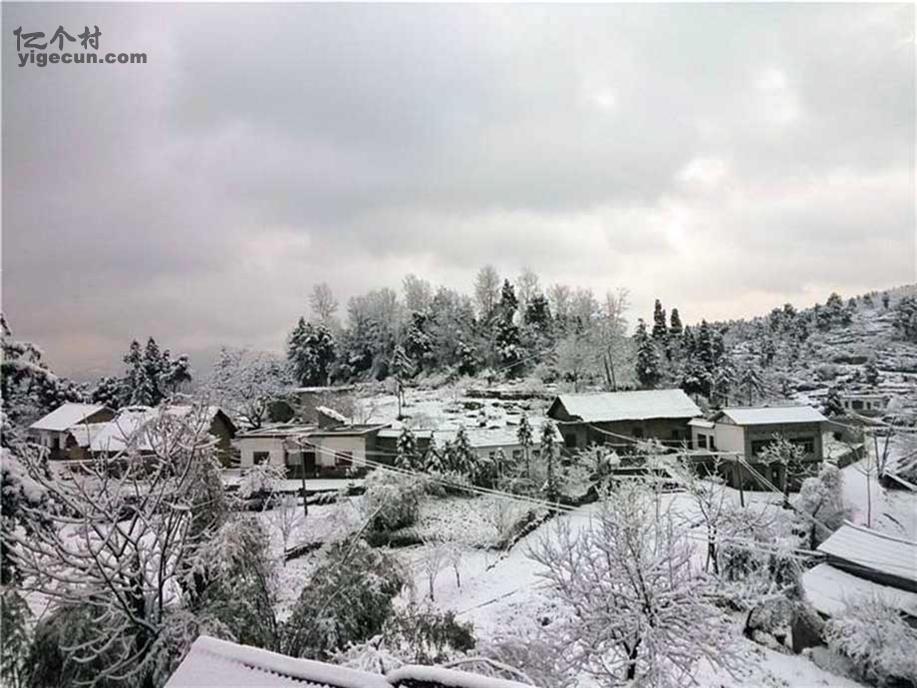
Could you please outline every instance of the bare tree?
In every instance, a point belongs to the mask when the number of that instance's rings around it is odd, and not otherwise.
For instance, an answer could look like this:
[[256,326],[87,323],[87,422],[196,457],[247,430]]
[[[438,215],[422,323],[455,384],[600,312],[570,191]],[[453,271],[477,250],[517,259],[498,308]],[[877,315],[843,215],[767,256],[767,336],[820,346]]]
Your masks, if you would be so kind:
[[402,283],[405,307],[408,311],[423,312],[429,308],[433,299],[433,290],[431,285],[428,281],[413,274],[409,274],[404,277]]
[[334,323],[334,319],[339,305],[330,287],[327,283],[323,282],[314,285],[309,296],[309,303],[314,319],[323,324],[329,325]]
[[269,415],[271,403],[282,397],[290,386],[283,360],[271,353],[246,349],[223,348],[210,379],[205,388],[206,395],[237,418],[243,418],[254,428],[260,427]]
[[520,313],[524,313],[527,305],[535,295],[539,293],[539,276],[530,268],[525,266],[517,279],[515,286],[516,295],[519,302],[519,309]]
[[[271,515],[273,521],[281,536],[283,547],[285,554],[289,547],[289,543],[293,533],[304,518],[300,512],[297,498],[292,494],[284,494],[275,505]],[[284,565],[285,567],[287,557],[283,556]]]
[[573,668],[594,678],[602,685],[682,686],[691,683],[695,665],[702,659],[735,676],[744,658],[736,643],[736,635],[722,613],[708,599],[708,579],[692,568],[693,551],[685,530],[678,528],[668,509],[656,517],[652,494],[644,485],[633,483],[623,485],[603,502],[595,521],[577,532],[568,518],[559,520],[552,536],[544,536],[529,555],[544,567],[543,576],[562,608],[563,618],[558,624],[558,643],[562,645]]
[[448,564],[449,554],[449,544],[440,539],[424,539],[424,549],[418,564],[428,583],[428,595],[430,600],[434,601],[434,588],[436,579],[443,568]]
[[474,285],[475,301],[478,308],[479,317],[487,317],[493,310],[496,305],[499,298],[501,285],[499,275],[494,267],[488,264],[481,268],[477,274]]

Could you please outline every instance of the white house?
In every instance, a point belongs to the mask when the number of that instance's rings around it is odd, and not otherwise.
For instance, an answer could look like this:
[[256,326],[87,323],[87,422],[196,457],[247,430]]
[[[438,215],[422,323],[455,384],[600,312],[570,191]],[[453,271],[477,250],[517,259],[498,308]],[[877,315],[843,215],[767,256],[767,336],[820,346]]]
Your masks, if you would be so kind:
[[70,450],[78,446],[70,432],[75,426],[95,424],[108,422],[114,418],[115,412],[103,405],[79,403],[64,403],[56,409],[33,423],[28,429],[29,435],[39,444],[49,450],[51,459],[65,458]]

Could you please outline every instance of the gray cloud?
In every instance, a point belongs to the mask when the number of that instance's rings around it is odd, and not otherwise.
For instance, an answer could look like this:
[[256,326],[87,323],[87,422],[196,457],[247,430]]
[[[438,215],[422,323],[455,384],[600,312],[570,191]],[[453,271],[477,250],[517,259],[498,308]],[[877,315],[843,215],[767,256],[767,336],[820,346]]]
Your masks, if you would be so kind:
[[17,332],[41,342],[53,363],[65,373],[112,366],[131,338],[153,334],[167,345],[194,353],[230,343],[278,348],[313,282],[328,281],[342,299],[370,287],[397,285],[408,270],[456,287],[468,287],[479,264],[491,261],[510,276],[529,264],[548,282],[571,281],[597,288],[629,287],[636,314],[644,315],[657,295],[690,318],[752,315],[787,299],[808,304],[836,289],[848,293],[915,280],[913,5],[524,6],[3,4],[4,26],[43,30],[100,24],[103,50],[148,51],[149,65],[116,67],[58,66],[18,68],[10,32],[4,37],[3,86],[3,306]]

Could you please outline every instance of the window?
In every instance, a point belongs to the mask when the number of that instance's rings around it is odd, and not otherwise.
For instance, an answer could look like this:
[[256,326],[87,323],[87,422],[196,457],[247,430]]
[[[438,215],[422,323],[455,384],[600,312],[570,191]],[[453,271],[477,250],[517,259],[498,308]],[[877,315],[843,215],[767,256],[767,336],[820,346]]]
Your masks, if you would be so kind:
[[565,438],[565,446],[570,449],[575,449],[577,445],[577,439],[575,433],[569,433]]
[[336,453],[336,466],[350,467],[353,462],[353,451],[342,451]]
[[261,465],[269,463],[270,457],[270,452],[264,451],[255,451],[252,455],[254,465]]
[[698,434],[697,439],[697,444],[698,448],[703,449],[708,449],[707,435],[703,434]]
[[532,458],[536,459],[540,458],[540,450],[536,449],[535,449],[531,451],[532,457]]
[[632,437],[639,439],[642,439],[644,435],[643,433],[643,429],[640,427],[635,427],[632,431]]
[[861,400],[853,400],[852,405],[854,410],[862,410],[863,408],[863,401]]
[[520,449],[516,449],[512,450],[512,460],[517,461],[521,460],[522,456],[522,450]]

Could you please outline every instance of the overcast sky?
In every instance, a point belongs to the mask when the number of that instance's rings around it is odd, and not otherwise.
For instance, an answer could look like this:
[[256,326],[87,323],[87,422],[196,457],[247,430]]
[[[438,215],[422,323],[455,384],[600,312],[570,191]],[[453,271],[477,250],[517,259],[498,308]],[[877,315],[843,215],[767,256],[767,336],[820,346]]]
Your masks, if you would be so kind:
[[[528,265],[548,284],[557,281],[631,291],[631,319],[647,315],[656,296],[691,320],[758,315],[785,301],[807,306],[836,290],[845,295],[915,281],[915,58],[913,5],[442,6],[272,5],[12,5],[3,3],[3,307],[16,335],[37,341],[59,373],[117,369],[131,339],[154,335],[163,346],[200,356],[225,343],[278,350],[314,282],[327,281],[341,300],[370,288],[398,285],[406,272],[469,291],[476,269],[488,261],[511,278]],[[102,31],[100,51],[148,52],[147,65],[18,65],[12,29],[79,32],[97,23]]]

